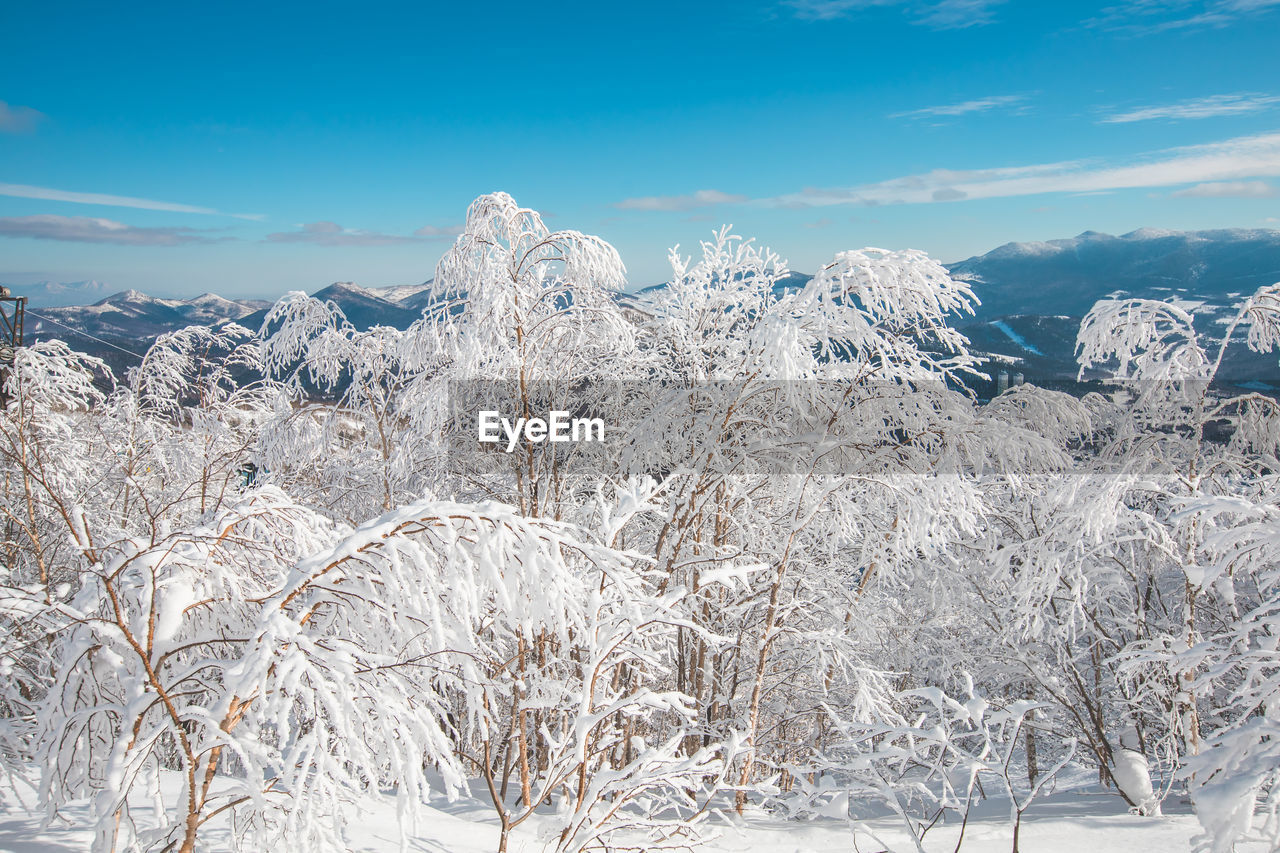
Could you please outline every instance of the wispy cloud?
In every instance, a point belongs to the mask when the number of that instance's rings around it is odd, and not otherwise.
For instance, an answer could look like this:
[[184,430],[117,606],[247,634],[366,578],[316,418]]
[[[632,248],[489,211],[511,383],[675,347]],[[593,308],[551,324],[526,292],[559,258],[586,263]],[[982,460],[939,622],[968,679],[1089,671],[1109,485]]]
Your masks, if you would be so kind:
[[[464,232],[464,225],[439,226],[427,225],[418,229],[414,232],[414,236],[425,238],[444,238],[456,236]],[[542,214],[543,218],[548,218],[546,214]]]
[[40,122],[46,118],[44,114],[30,107],[13,105],[0,100],[0,133],[31,133]]
[[1170,193],[1171,197],[1210,198],[1274,198],[1280,196],[1280,189],[1263,181],[1236,181],[1232,182],[1219,182],[1203,183]]
[[873,8],[901,7],[914,23],[937,29],[960,29],[991,23],[994,18],[992,8],[999,5],[1005,0],[785,0],[784,5],[790,8],[796,16],[802,19],[822,21],[854,16]]
[[207,243],[227,239],[210,237],[206,230],[181,227],[137,227],[109,219],[52,215],[35,215],[31,216],[0,218],[0,236],[74,242],[105,243],[138,246],[172,246],[195,243]]
[[1269,109],[1280,102],[1280,96],[1251,93],[1218,95],[1183,101],[1173,104],[1143,107],[1102,118],[1101,123],[1126,123],[1158,119],[1175,120],[1197,119],[1253,113]]
[[954,117],[972,113],[985,112],[1004,107],[1024,104],[1027,99],[1027,95],[997,95],[953,104],[933,106],[892,114],[890,118]]
[[261,214],[226,214],[212,208],[142,198],[96,193],[90,193],[19,184],[0,183],[0,196],[4,196],[80,204],[121,207],[159,211],[228,216],[241,219],[260,220],[264,218]]
[[654,196],[629,198],[615,204],[618,209],[629,210],[662,211],[686,211],[723,204],[743,203],[749,200],[747,196],[727,193],[713,189],[704,189],[687,195],[667,196]]
[[919,14],[917,22],[935,29],[961,29],[988,24],[994,21],[993,7],[998,5],[1004,0],[942,0],[944,1],[926,5]]
[[1137,188],[1151,188],[1215,182],[1236,182],[1251,179],[1280,176],[1280,133],[1235,138],[1216,143],[1155,151],[1119,165],[1083,160],[981,170],[937,170],[854,187],[826,189],[812,188],[755,202],[766,206],[798,208],[851,205],[913,204],[1060,193],[1083,194]]
[[1085,21],[1086,26],[1104,29],[1125,31],[1141,35],[1167,31],[1225,27],[1238,21],[1280,9],[1280,0],[1128,0],[1117,5],[1103,8],[1098,15]]
[[900,5],[906,0],[788,0],[783,4],[792,9],[796,17],[809,20],[831,20],[854,15],[871,8]]
[[298,231],[270,233],[265,238],[266,242],[283,243],[306,243],[324,246],[359,247],[395,245],[450,238],[462,232],[462,226],[424,226],[409,235],[388,234],[358,229],[348,229],[330,221],[319,221],[300,225]]

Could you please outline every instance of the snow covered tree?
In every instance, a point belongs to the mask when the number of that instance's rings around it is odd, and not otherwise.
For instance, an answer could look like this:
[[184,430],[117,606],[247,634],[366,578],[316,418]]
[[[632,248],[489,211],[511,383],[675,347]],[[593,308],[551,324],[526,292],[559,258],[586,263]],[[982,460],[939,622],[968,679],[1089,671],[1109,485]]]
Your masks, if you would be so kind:
[[423,495],[432,479],[426,444],[414,433],[415,413],[406,405],[406,389],[419,374],[408,354],[413,335],[383,325],[359,332],[335,305],[293,291],[277,301],[263,322],[261,349],[266,372],[285,381],[293,399],[277,406],[275,418],[260,434],[258,453],[264,476],[349,523],[357,523],[379,509],[385,511]]
[[[1034,680],[1037,693],[1053,699],[1076,720],[1075,730],[1104,775],[1137,811],[1157,814],[1163,792],[1150,775],[1159,768],[1167,788],[1176,774],[1198,786],[1213,775],[1192,770],[1204,766],[1205,735],[1223,725],[1224,703],[1234,687],[1229,666],[1216,671],[1206,664],[1207,638],[1233,636],[1246,603],[1265,607],[1264,585],[1234,585],[1230,574],[1208,568],[1220,562],[1220,550],[1210,545],[1228,535],[1230,512],[1196,510],[1225,500],[1267,503],[1274,499],[1275,403],[1257,395],[1229,396],[1213,384],[1238,325],[1250,323],[1249,344],[1264,348],[1276,324],[1274,288],[1263,288],[1244,304],[1211,355],[1188,312],[1172,304],[1145,300],[1101,301],[1082,324],[1078,348],[1082,371],[1101,367],[1122,389],[1113,401],[1094,394],[1083,400],[1091,426],[1080,431],[1075,447],[1079,473],[1060,485],[1043,484],[1021,507],[1010,544],[990,552],[997,572],[985,586],[993,618],[1015,620],[1007,648]],[[1217,419],[1232,424],[1230,441],[1214,439],[1207,426]],[[1250,590],[1254,597],[1238,597],[1237,590]]]
[[1031,722],[1034,711],[1047,706],[1021,699],[999,708],[975,692],[972,677],[965,673],[962,683],[967,692],[956,699],[935,686],[899,692],[893,699],[903,715],[871,721],[832,716],[838,735],[813,759],[794,794],[781,800],[795,816],[821,814],[850,820],[855,837],[862,833],[889,849],[865,821],[883,806],[898,818],[919,852],[929,831],[949,815],[962,821],[956,849],[961,848],[971,809],[993,789],[1008,798],[1013,852],[1018,853],[1022,815],[1041,791],[1073,758],[1075,742],[1068,737],[1057,751],[1052,765],[1036,778],[1023,783],[1017,767],[1023,732],[1029,726],[1045,727],[1045,720]]
[[[732,647],[713,648],[690,631],[681,634],[676,684],[699,702],[703,727],[688,749],[743,732],[751,749],[738,767],[739,809],[755,782],[803,759],[828,731],[827,708],[863,704],[879,674],[859,643],[868,588],[920,563],[942,558],[950,543],[969,534],[980,502],[963,480],[948,474],[952,449],[947,437],[970,418],[968,400],[945,387],[972,366],[963,338],[945,327],[946,314],[968,310],[973,295],[921,252],[844,252],[805,285],[790,293],[780,258],[724,231],[705,244],[697,264],[672,253],[673,281],[641,306],[652,313],[643,338],[655,348],[664,398],[635,430],[625,464],[666,465],[664,518],[657,527],[632,532],[627,542],[655,552],[666,585],[689,588],[697,595],[696,618],[713,633],[738,638]],[[728,568],[746,572],[744,589],[703,588],[704,579]]]
[[[572,230],[550,231],[536,211],[519,207],[509,195],[498,192],[479,197],[470,205],[463,232],[437,265],[434,281],[435,301],[414,331],[414,353],[420,364],[444,366],[437,371],[422,372],[411,394],[418,408],[442,408],[449,397],[449,383],[499,382],[498,395],[515,408],[512,417],[542,416],[548,408],[571,409],[576,386],[583,381],[644,378],[636,330],[613,297],[625,280],[625,269],[615,249],[600,238]],[[567,518],[593,491],[602,471],[590,470],[572,479],[552,454],[539,453],[528,443],[511,456],[504,478],[470,489],[475,497],[495,497],[514,504],[527,516]]]

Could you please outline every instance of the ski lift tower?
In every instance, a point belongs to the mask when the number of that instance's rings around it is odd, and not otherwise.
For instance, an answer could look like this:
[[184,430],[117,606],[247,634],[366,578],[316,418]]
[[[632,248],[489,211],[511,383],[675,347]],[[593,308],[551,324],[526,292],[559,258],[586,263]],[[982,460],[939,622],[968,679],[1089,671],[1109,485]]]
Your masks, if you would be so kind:
[[27,297],[14,297],[7,287],[0,286],[0,407],[7,405],[8,399],[5,389],[10,369],[14,362],[17,349],[22,346],[24,320]]

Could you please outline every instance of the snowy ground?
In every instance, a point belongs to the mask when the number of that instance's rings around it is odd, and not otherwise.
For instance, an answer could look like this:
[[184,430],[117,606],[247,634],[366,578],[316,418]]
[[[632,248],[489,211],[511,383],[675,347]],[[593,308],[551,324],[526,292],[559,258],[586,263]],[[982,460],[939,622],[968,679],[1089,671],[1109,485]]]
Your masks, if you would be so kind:
[[[1191,850],[1190,840],[1200,831],[1196,819],[1175,795],[1165,802],[1165,817],[1148,818],[1129,815],[1119,797],[1089,787],[1055,792],[1034,804],[1024,817],[1020,841],[1022,853],[1178,853]],[[694,849],[708,853],[861,853],[916,850],[905,833],[889,819],[871,821],[856,837],[850,827],[832,818],[805,822],[779,820],[764,813],[718,823],[712,837]],[[427,810],[421,831],[407,846],[416,853],[492,853],[496,848],[497,826],[484,802],[464,800]],[[88,831],[59,825],[42,830],[39,819],[11,801],[0,809],[0,850],[9,853],[76,853],[90,849]],[[962,849],[968,853],[1008,853],[1011,839],[1007,808],[1000,802],[986,802],[971,815]],[[393,803],[361,815],[350,833],[351,850],[361,853],[390,853],[401,850]],[[512,838],[511,853],[532,853],[547,850],[548,824],[523,825]],[[936,826],[925,839],[926,851],[954,851],[960,830],[959,823]],[[87,820],[87,808],[79,806],[67,811],[67,817],[82,826]],[[1236,853],[1261,853],[1264,846],[1241,844]],[[215,839],[211,851],[227,848]]]

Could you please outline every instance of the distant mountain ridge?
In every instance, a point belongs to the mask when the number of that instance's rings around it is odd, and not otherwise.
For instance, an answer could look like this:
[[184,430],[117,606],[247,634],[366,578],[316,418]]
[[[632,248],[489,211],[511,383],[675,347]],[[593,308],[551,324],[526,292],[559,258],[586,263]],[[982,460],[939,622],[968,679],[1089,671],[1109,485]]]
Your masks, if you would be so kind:
[[1183,232],[1144,228],[1117,237],[1089,230],[1073,238],[1043,242],[1007,243],[985,254],[947,265],[953,276],[970,282],[983,304],[978,310],[981,318],[1023,314],[1084,316],[1097,300],[1108,296],[1163,299],[1177,298],[1217,305],[1233,304],[1251,294],[1260,286],[1280,281],[1280,229],[1229,229]]
[[15,293],[27,297],[29,305],[34,308],[85,304],[99,300],[112,294],[111,286],[107,283],[95,280],[89,280],[73,282],[58,282],[46,280],[24,285],[3,284]]
[[[1065,378],[1075,375],[1074,345],[1081,318],[1102,298],[1141,298],[1172,301],[1197,314],[1197,328],[1205,342],[1220,342],[1225,326],[1241,302],[1262,286],[1280,281],[1280,231],[1272,229],[1226,229],[1184,232],[1143,228],[1117,237],[1089,230],[1073,238],[1042,242],[1008,243],[985,254],[947,265],[953,277],[968,282],[982,303],[976,310],[975,321],[957,323],[976,349],[1027,374],[1028,379]],[[1276,356],[1249,353],[1243,345],[1244,332],[1238,332],[1224,362],[1223,377],[1238,381],[1280,382]]]
[[[363,330],[376,325],[390,326],[404,330],[419,318],[431,290],[430,282],[416,285],[368,288],[349,282],[336,282],[310,295],[316,299],[332,302],[339,307],[352,325]],[[241,324],[256,331],[261,327],[271,306],[269,302],[263,308],[238,319]]]
[[109,296],[90,305],[76,306],[31,308],[26,331],[38,339],[60,336],[60,332],[72,329],[100,337],[116,338],[133,341],[144,341],[186,325],[212,325],[242,318],[270,304],[259,301],[233,301],[209,292],[187,300],[156,298],[136,290],[126,290]]
[[[157,298],[136,290],[124,290],[85,305],[48,307],[33,301],[29,305],[25,331],[27,342],[61,337],[79,350],[101,357],[118,370],[137,364],[128,354],[142,354],[159,335],[191,325],[217,325],[233,321],[257,332],[274,301],[254,299],[229,299],[210,292],[190,299]],[[404,330],[421,315],[422,306],[429,302],[430,283],[382,288],[364,288],[349,282],[337,282],[312,294],[317,298],[334,302],[355,326],[390,325]],[[15,295],[31,297],[31,286],[10,286]],[[84,287],[85,294],[107,287],[94,281],[95,288]],[[36,290],[41,296],[48,295],[46,290]]]
[[[1229,229],[1183,232],[1147,228],[1116,236],[1089,231],[1068,239],[1005,244],[985,254],[946,265],[952,276],[968,282],[981,302],[974,317],[957,317],[954,324],[971,339],[973,349],[995,364],[1023,372],[1029,381],[1067,378],[1075,375],[1074,345],[1080,320],[1098,299],[1136,297],[1174,301],[1196,312],[1199,329],[1209,341],[1219,338],[1236,305],[1262,285],[1280,281],[1280,229]],[[128,360],[102,341],[140,353],[160,334],[190,324],[215,324],[233,320],[253,330],[260,328],[272,303],[264,300],[231,300],[209,292],[193,299],[163,299],[125,290],[80,307],[40,307],[33,297],[32,309],[57,324],[30,315],[27,325],[28,338],[63,337],[95,355]],[[405,330],[434,298],[431,281],[410,285],[366,288],[351,282],[335,282],[312,295],[334,302],[358,329],[382,324]],[[1235,345],[1224,365],[1225,373],[1240,380],[1262,379],[1280,384],[1280,371],[1275,356],[1256,356]],[[63,284],[44,283],[31,287],[13,286],[16,295],[84,293],[96,295],[107,286],[98,281]],[[643,311],[646,300],[666,286],[661,284],[617,296],[623,307]],[[811,276],[796,272],[778,283],[779,291],[801,287]],[[68,333],[68,327],[94,337]]]

